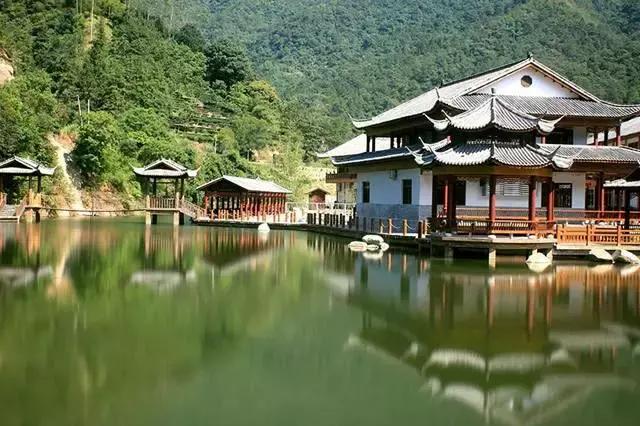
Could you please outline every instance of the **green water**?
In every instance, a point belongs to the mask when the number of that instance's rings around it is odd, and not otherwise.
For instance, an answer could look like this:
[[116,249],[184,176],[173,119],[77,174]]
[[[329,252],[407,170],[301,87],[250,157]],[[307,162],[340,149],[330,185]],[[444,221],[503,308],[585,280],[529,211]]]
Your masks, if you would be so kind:
[[103,220],[95,221],[45,222],[39,225],[0,225],[0,425],[481,425],[485,424],[632,425],[640,424],[640,273],[632,268],[561,264],[540,273],[517,264],[502,264],[492,271],[476,261],[458,261],[452,265],[400,253],[388,253],[378,259],[348,252],[343,240],[303,233],[275,231],[264,237],[251,230],[158,226],[146,228],[137,220]]

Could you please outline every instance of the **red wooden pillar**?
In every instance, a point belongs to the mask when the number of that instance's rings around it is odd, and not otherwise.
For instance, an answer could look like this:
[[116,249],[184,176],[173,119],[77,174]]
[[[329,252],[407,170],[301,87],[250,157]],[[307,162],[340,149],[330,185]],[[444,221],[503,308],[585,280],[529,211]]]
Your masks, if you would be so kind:
[[604,146],[608,146],[609,138],[609,128],[607,127],[605,127],[604,132],[604,139],[603,144]]
[[547,222],[553,222],[555,219],[554,211],[555,205],[555,185],[551,177],[547,182],[548,187],[547,196]]
[[447,183],[448,189],[448,212],[447,217],[449,226],[452,231],[455,230],[457,224],[456,217],[456,176],[448,176],[448,185]]
[[537,218],[536,217],[536,204],[537,194],[536,185],[537,181],[535,176],[531,176],[529,180],[529,191],[528,212],[529,222],[535,222]]
[[541,135],[541,144],[546,144],[546,137],[547,139],[546,135]]
[[599,133],[599,129],[600,128],[596,127],[594,129],[594,146],[599,146],[599,140],[598,142]]
[[616,146],[621,146],[622,144],[621,126],[619,125],[617,126],[616,127]]
[[598,177],[597,190],[597,209],[599,213],[599,217],[606,209],[606,202],[604,182],[604,174],[600,173]]
[[496,220],[496,204],[497,198],[496,193],[497,179],[495,175],[490,175],[489,178],[489,227],[492,228],[494,223]]

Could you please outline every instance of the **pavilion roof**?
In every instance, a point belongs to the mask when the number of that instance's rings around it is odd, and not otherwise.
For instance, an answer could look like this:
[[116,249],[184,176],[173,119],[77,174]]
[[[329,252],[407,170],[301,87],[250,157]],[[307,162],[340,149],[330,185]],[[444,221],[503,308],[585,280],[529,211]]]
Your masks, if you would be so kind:
[[619,105],[603,101],[571,81],[530,56],[527,59],[493,69],[483,73],[449,83],[429,91],[367,120],[353,120],[354,127],[358,129],[364,129],[407,118],[418,117],[433,110],[439,105],[449,106],[461,111],[471,109],[482,103],[488,95],[484,95],[473,93],[503,78],[530,66],[553,79],[569,89],[577,95],[576,99],[554,97],[542,98],[538,97],[504,96],[504,100],[514,107],[529,114],[543,114],[547,116],[570,116],[596,118],[627,118],[640,114],[640,105]]
[[[361,134],[338,146],[326,152],[316,154],[318,158],[327,158],[339,156],[352,155],[364,152],[366,151],[367,134]],[[390,138],[386,137],[376,137],[376,149],[385,150],[390,148]]]
[[291,191],[271,181],[241,177],[223,175],[223,176],[208,182],[198,187],[197,190],[203,190],[211,188],[224,182],[228,182],[246,191],[250,192],[271,193],[290,194]]
[[32,160],[15,156],[1,162],[0,163],[0,174],[12,175],[35,176],[48,176],[53,175],[55,168],[50,168]]
[[133,168],[134,172],[137,176],[146,177],[169,178],[192,178],[196,177],[198,170],[191,170],[180,164],[170,159],[160,159],[146,166],[138,168]]
[[492,128],[508,132],[516,132],[523,133],[535,131],[542,134],[549,134],[554,130],[555,126],[560,119],[552,121],[538,118],[524,112],[518,110],[502,100],[495,96],[491,96],[482,103],[473,108],[454,116],[450,116],[445,113],[445,119],[441,120],[435,120],[424,114],[438,131],[444,131],[451,127],[458,130],[465,131],[482,131]]
[[626,188],[635,189],[640,189],[640,167],[628,176],[622,179],[619,179],[607,182],[604,185],[605,188],[618,188],[622,189]]
[[425,145],[415,156],[416,163],[421,166],[427,166],[436,164],[454,166],[466,166],[490,164],[526,168],[538,168],[553,167],[557,169],[567,169],[571,167],[572,163],[571,159],[557,154],[559,149],[551,150],[545,149],[540,145],[534,145],[518,142],[505,142],[489,140],[477,140],[464,143],[450,143],[439,149],[435,149],[429,145]]

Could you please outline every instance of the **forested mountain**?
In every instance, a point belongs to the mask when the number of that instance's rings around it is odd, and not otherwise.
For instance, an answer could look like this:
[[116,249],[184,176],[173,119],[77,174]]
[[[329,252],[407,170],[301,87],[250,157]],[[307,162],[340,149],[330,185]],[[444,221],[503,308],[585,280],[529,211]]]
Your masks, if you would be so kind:
[[213,36],[240,40],[245,44],[258,72],[270,81],[288,98],[294,98],[308,104],[326,106],[332,114],[364,116],[378,112],[440,83],[526,57],[528,52],[603,98],[619,102],[640,102],[640,2],[636,0],[271,0],[208,0],[213,14],[208,30]]
[[[171,158],[193,168],[200,167],[199,180],[213,179],[223,173],[274,178],[301,194],[306,178],[301,172],[304,158],[312,158],[315,151],[342,139],[333,118],[321,116],[283,100],[269,83],[257,77],[244,51],[232,42],[224,40],[205,40],[199,30],[188,19],[155,7],[159,2],[140,0],[100,0],[90,1],[62,0],[0,0],[0,59],[4,76],[0,84],[0,159],[20,154],[55,166],[54,146],[50,140],[63,139],[71,144],[71,165],[84,189],[119,193],[126,199],[139,198],[141,188],[133,177],[131,166],[145,164],[160,158]],[[48,193],[59,193],[60,179],[51,183]],[[259,163],[255,161],[258,154],[270,157]]]

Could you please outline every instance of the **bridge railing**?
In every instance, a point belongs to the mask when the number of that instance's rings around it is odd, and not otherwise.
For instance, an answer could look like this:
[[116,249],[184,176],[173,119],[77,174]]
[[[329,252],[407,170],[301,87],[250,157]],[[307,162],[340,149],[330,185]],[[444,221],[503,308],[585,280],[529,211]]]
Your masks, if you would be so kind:
[[182,198],[180,202],[180,210],[185,214],[195,219],[202,218],[207,216],[205,209],[201,207]]
[[28,196],[25,196],[17,207],[15,212],[15,216],[19,219],[24,213],[28,204],[29,198]]
[[2,192],[0,192],[0,209],[4,208],[6,206],[7,198],[7,194]]
[[177,209],[176,200],[174,197],[148,197],[148,208],[153,209]]

